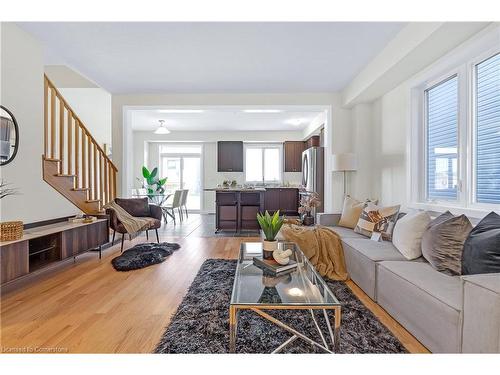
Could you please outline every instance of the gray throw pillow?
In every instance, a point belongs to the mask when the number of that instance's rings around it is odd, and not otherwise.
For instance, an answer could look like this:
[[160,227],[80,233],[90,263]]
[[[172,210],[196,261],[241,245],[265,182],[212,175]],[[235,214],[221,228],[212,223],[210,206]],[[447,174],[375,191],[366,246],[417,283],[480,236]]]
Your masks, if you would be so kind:
[[462,259],[464,243],[473,227],[469,220],[465,215],[455,216],[448,211],[434,219],[429,225],[427,230],[422,237],[422,256],[438,271],[450,275],[460,275],[462,267]]
[[464,245],[462,268],[462,274],[466,275],[486,273],[500,273],[500,216],[494,212],[491,212],[478,223],[470,233]]

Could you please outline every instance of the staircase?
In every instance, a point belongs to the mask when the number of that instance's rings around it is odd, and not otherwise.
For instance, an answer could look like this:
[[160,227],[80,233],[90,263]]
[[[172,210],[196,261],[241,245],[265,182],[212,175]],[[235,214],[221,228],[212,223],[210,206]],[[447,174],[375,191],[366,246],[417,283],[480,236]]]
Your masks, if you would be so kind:
[[44,76],[44,154],[42,158],[43,168],[43,179],[56,190],[82,211],[87,214],[99,214],[103,212],[103,206],[116,197],[116,180],[117,168],[105,153],[47,76]]

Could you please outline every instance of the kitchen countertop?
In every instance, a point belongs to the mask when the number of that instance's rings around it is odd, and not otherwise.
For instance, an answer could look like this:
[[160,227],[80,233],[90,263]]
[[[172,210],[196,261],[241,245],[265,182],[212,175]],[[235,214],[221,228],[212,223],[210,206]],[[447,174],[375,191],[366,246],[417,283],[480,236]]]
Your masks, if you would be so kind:
[[261,187],[257,188],[246,188],[240,187],[242,188],[208,188],[203,190],[206,191],[214,191],[219,192],[217,191],[228,192],[242,192],[265,191],[266,189]]
[[224,188],[220,187],[214,188],[207,188],[203,190],[206,191],[220,191],[225,192],[223,191],[229,192],[233,191],[234,192],[244,192],[261,191],[265,191],[268,189],[299,189],[299,187],[287,186],[270,186],[262,187],[258,186],[260,187],[250,188],[241,187],[231,188]]

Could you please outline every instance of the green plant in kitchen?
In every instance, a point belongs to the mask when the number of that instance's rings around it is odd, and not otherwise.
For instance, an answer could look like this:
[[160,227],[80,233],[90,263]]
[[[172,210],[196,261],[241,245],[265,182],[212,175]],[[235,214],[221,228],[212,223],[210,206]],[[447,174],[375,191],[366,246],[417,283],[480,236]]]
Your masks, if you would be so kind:
[[[167,177],[160,179],[158,176],[158,168],[156,167],[150,171],[146,166],[142,166],[142,174],[144,179],[142,184],[143,188],[147,189],[147,195],[160,194],[164,194],[165,190],[164,186],[167,180]],[[145,180],[146,184],[143,184]]]
[[279,211],[277,211],[271,216],[267,210],[264,214],[260,213],[257,213],[257,219],[260,226],[265,235],[265,239],[263,245],[263,257],[266,259],[272,259],[272,255],[273,251],[277,249],[277,243],[276,238],[284,222],[284,218],[279,216]]

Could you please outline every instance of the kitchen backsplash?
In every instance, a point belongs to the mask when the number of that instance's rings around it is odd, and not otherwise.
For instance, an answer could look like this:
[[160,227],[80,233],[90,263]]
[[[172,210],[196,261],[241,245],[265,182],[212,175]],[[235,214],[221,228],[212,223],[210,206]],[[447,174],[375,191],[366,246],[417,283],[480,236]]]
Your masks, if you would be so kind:
[[[244,173],[240,172],[217,172],[218,181],[217,184],[221,184],[225,180],[236,180],[238,185],[243,185],[245,182],[244,177]],[[302,175],[301,172],[284,172],[283,175],[284,179],[283,184],[297,185],[297,186],[301,184]]]

